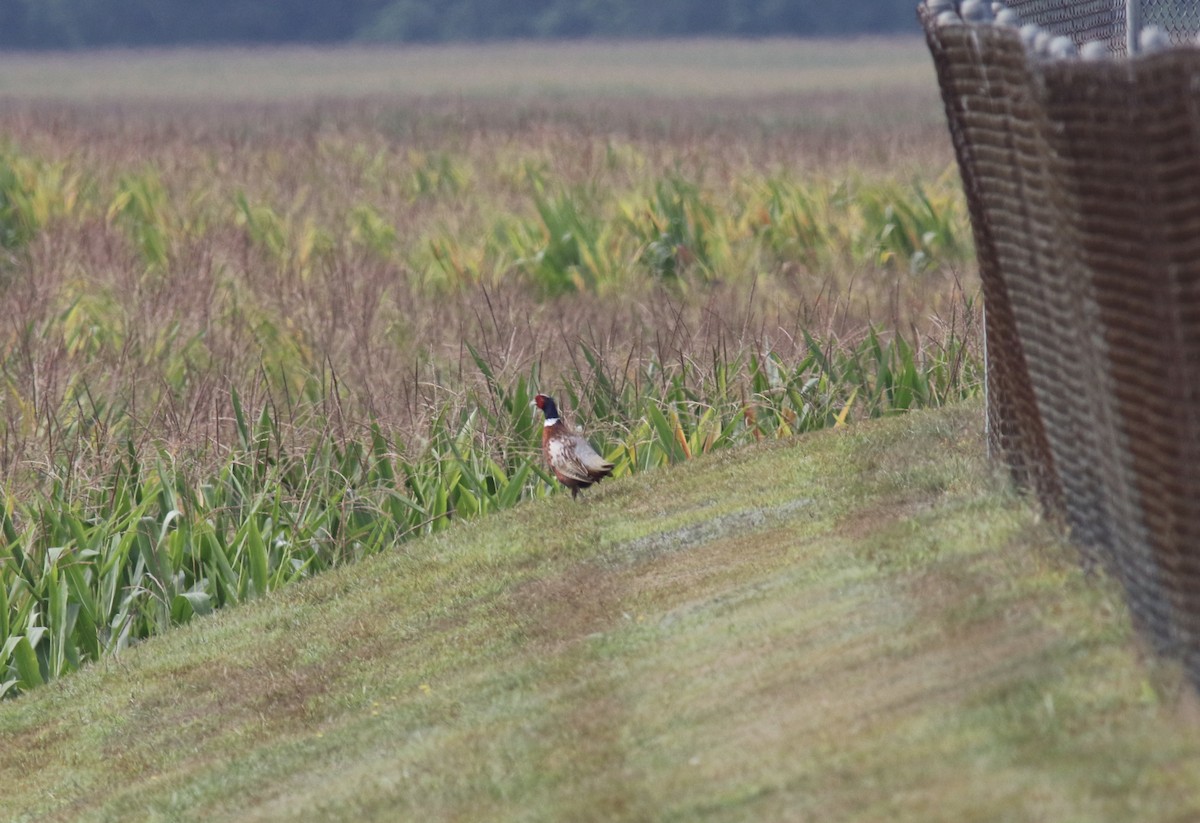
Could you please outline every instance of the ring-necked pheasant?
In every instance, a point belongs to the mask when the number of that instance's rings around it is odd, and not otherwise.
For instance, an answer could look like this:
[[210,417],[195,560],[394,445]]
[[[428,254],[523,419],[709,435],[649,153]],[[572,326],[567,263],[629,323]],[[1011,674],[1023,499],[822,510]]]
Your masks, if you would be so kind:
[[532,403],[544,412],[545,419],[542,442],[544,458],[557,479],[571,490],[573,499],[577,496],[579,489],[586,488],[612,473],[614,466],[602,458],[582,436],[570,431],[561,420],[554,400],[547,395],[537,394]]

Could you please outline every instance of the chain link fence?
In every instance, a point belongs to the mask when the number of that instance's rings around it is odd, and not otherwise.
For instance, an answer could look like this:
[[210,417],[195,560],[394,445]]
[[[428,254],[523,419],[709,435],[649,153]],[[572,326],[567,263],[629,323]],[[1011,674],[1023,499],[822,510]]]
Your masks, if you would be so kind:
[[[1012,0],[999,19],[990,7],[927,0],[919,12],[936,69],[972,219],[986,308],[989,442],[1007,461],[1017,479],[1035,491],[1049,513],[1066,521],[1087,562],[1106,566],[1122,583],[1136,621],[1159,650],[1180,657],[1194,682],[1200,685],[1200,47],[1171,47],[1193,42],[1200,20],[1196,2],[1142,2],[1128,19],[1125,0]],[[1140,54],[1126,58],[1129,30],[1141,36]]]
[[1174,44],[1190,43],[1200,29],[1200,8],[1194,0],[1067,0],[1009,0],[1004,5],[1016,13],[1022,24],[1033,23],[1055,34],[1068,36],[1079,46],[1092,42],[1104,42],[1117,54],[1127,54],[1127,22],[1132,20],[1136,28],[1156,26],[1162,29]]

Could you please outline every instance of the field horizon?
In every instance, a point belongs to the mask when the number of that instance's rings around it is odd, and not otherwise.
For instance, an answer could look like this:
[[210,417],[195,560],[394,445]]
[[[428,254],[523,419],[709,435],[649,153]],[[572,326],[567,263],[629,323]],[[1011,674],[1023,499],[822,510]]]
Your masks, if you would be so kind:
[[542,96],[661,97],[757,97],[811,92],[844,93],[866,89],[923,92],[926,99],[936,99],[932,65],[919,34],[838,39],[697,39],[625,41],[511,42],[462,45],[358,46],[288,46],[102,50],[62,52],[7,52],[0,55],[0,97],[93,103],[117,100],[272,101],[320,98],[460,96],[521,98]]

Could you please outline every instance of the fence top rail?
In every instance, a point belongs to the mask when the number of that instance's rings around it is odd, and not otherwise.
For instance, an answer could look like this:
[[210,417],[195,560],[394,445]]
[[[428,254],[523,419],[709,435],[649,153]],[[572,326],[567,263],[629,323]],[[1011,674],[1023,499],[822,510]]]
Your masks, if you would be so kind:
[[1015,31],[1031,55],[1043,59],[1062,59],[1102,60],[1155,52],[1174,47],[1188,46],[1200,48],[1200,3],[1195,0],[1009,0],[1002,2],[987,0],[924,0],[919,12],[936,26],[967,25],[997,26]]

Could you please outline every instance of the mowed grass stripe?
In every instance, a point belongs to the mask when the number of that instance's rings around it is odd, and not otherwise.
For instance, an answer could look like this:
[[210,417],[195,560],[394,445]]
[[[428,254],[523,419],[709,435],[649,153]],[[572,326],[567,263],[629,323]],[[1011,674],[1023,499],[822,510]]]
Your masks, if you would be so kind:
[[724,453],[600,486],[581,504],[560,496],[457,527],[194,623],[0,706],[0,775],[6,814],[16,820],[955,820],[1185,820],[1200,811],[1200,751],[1178,674],[1169,665],[1141,662],[1117,591],[1078,570],[1071,552],[983,460],[978,404],[966,404]]

